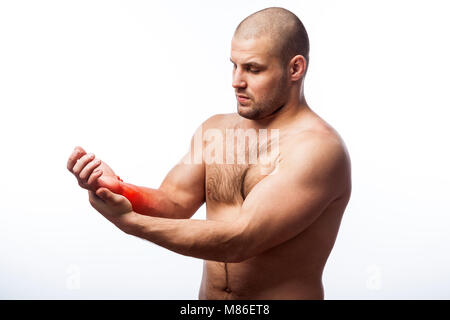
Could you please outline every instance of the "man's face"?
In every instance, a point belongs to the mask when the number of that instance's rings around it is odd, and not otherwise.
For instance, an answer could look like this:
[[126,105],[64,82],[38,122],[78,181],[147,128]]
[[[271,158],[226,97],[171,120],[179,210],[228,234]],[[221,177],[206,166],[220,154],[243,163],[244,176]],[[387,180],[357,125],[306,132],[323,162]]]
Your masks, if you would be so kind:
[[232,85],[235,91],[237,102],[237,110],[239,115],[248,119],[256,120],[265,118],[273,113],[286,103],[288,96],[288,86],[286,69],[281,66],[279,58],[275,55],[271,45],[270,39],[263,37],[245,40],[234,37],[232,41],[231,52],[231,60],[233,64],[233,80]]

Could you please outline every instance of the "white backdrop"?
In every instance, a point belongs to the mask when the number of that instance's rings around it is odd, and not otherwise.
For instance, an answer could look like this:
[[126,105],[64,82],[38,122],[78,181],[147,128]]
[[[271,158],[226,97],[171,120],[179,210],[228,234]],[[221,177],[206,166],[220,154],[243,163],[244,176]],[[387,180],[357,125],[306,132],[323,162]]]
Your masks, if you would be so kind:
[[[74,178],[65,168],[67,158],[77,144],[109,163],[127,182],[157,188],[167,172],[187,150],[189,139],[198,125],[212,114],[234,112],[236,104],[231,83],[230,43],[235,26],[248,15],[268,6],[282,6],[296,13],[305,24],[311,40],[311,60],[306,82],[306,98],[311,107],[337,129],[346,142],[352,158],[353,172],[353,194],[343,219],[337,241],[324,273],[326,299],[450,299],[450,206],[447,200],[450,188],[448,128],[450,101],[448,94],[450,67],[448,1],[69,1],[0,1],[0,132],[1,136],[0,179],[0,299],[197,299],[203,261],[177,254],[121,232],[89,206],[86,191],[79,188]],[[193,218],[204,219],[205,210],[203,206]]]

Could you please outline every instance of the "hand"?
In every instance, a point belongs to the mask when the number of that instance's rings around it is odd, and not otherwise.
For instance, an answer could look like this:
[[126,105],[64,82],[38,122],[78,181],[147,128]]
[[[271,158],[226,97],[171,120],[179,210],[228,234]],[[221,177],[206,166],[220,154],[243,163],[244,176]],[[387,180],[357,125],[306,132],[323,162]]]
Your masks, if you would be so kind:
[[124,197],[120,195],[116,194],[105,188],[100,188],[95,192],[89,191],[89,200],[91,205],[106,218],[109,220],[121,229],[127,233],[130,226],[131,226],[130,221],[133,217],[135,213],[130,202]]
[[85,150],[80,147],[76,147],[70,156],[67,163],[67,169],[74,174],[77,179],[79,186],[90,191],[95,191],[101,187],[107,188],[113,192],[118,193],[120,192],[120,182],[112,169],[104,162],[99,159],[95,159],[95,154],[87,154]]

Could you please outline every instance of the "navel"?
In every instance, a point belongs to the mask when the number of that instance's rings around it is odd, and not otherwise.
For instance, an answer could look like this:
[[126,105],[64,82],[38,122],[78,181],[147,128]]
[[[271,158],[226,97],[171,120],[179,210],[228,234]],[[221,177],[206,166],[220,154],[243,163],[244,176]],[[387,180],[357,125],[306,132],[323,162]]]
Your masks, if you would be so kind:
[[228,267],[227,263],[224,263],[225,275],[225,286],[224,291],[228,293],[231,293],[232,292],[230,288],[229,288],[228,271]]

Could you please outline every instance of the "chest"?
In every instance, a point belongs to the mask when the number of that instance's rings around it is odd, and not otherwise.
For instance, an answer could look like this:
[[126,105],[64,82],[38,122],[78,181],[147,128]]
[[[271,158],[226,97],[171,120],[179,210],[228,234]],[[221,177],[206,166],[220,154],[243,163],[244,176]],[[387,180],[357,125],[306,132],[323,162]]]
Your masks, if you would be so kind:
[[220,203],[234,205],[241,205],[252,189],[262,180],[275,172],[279,157],[273,160],[275,161],[255,164],[211,164],[206,167],[206,179],[205,184],[207,201],[215,203]]
[[247,196],[258,183],[265,178],[275,172],[281,158],[280,153],[280,138],[277,130],[271,131],[269,136],[268,130],[257,131],[237,129],[214,130],[215,135],[210,134],[214,139],[207,138],[207,142],[204,150],[205,170],[205,183],[206,201],[211,204],[218,203],[233,205],[241,205]]

